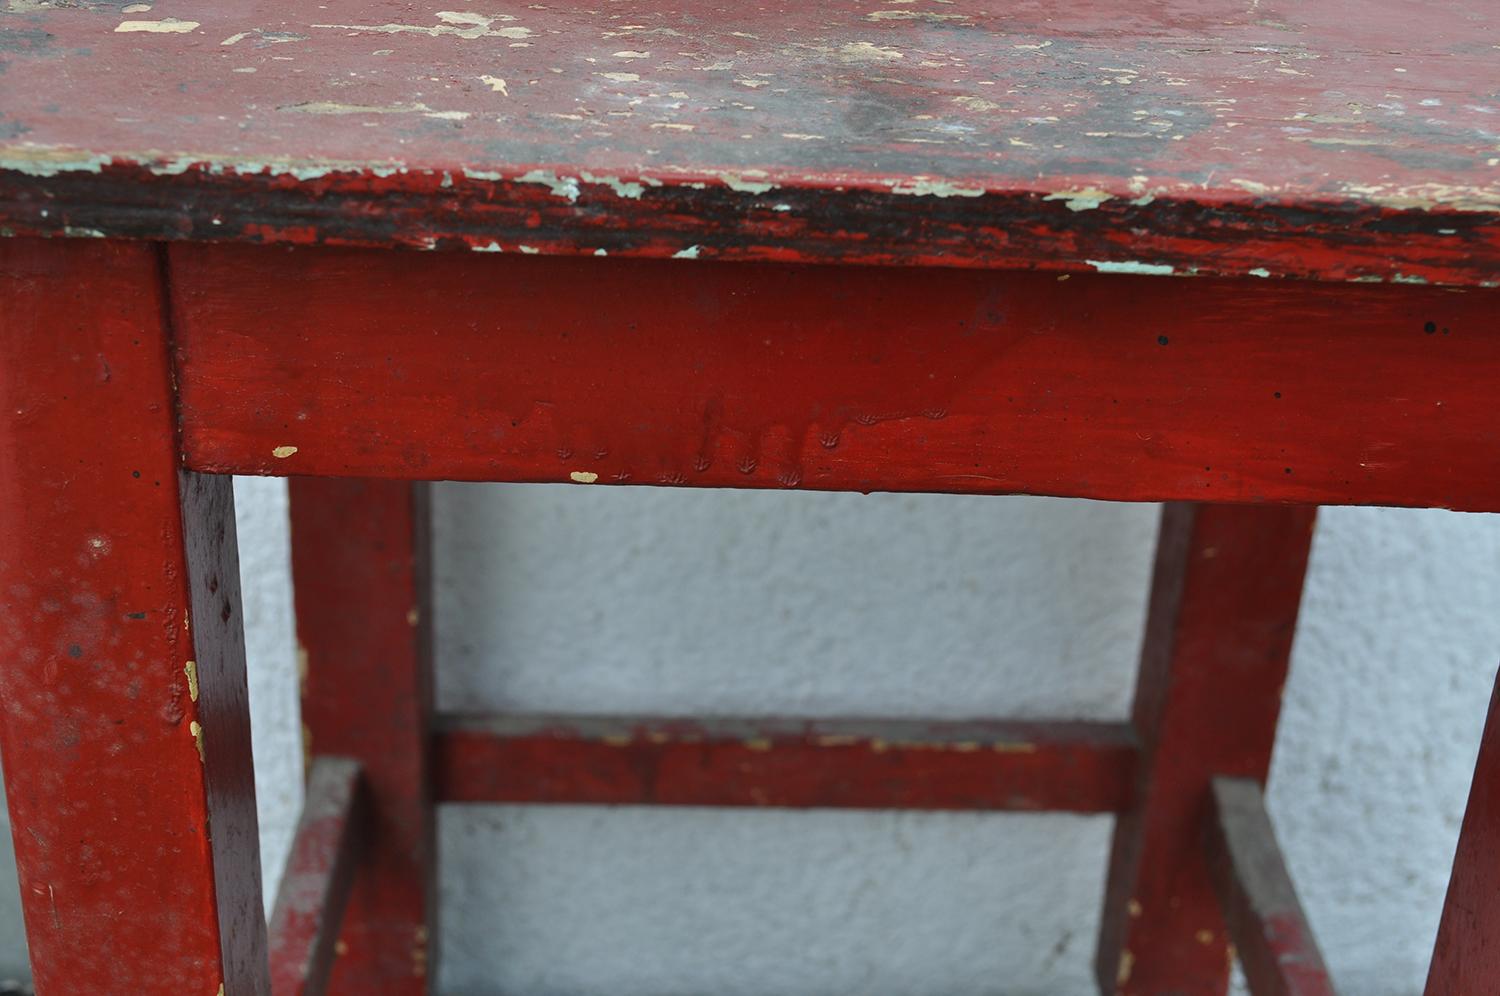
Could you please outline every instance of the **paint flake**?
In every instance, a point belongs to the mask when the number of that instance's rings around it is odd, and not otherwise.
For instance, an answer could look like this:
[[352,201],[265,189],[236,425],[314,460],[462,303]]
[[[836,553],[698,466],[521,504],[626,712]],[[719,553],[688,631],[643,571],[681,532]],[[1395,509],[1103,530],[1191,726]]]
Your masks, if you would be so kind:
[[157,33],[190,33],[200,27],[200,22],[178,19],[169,17],[157,21],[139,20],[129,20],[121,22],[114,29],[115,33],[132,33],[136,32]]
[[560,176],[553,171],[534,169],[516,178],[517,182],[543,185],[547,187],[554,196],[565,198],[570,202],[575,202],[579,196],[578,180],[574,177]]
[[1112,199],[1113,195],[1100,189],[1091,187],[1080,189],[1055,192],[1044,197],[1043,201],[1063,201],[1070,211],[1077,212],[1092,210],[1098,207],[1105,201]]
[[1148,275],[1172,275],[1175,271],[1174,266],[1167,264],[1156,264],[1133,261],[1106,261],[1086,260],[1087,263],[1102,273]]

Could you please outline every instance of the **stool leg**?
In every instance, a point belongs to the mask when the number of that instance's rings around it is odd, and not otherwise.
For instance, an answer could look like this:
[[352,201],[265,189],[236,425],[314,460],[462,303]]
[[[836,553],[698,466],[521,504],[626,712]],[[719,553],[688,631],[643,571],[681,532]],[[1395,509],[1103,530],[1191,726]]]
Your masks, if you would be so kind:
[[1426,996],[1464,996],[1495,993],[1500,987],[1500,683],[1491,699],[1426,986]]
[[0,741],[34,980],[39,996],[136,993],[267,996],[268,980],[231,481],[179,471],[159,250],[152,245],[0,239],[0,524]]
[[305,668],[302,707],[308,751],[354,758],[363,765],[373,819],[348,905],[328,992],[342,996],[424,996],[435,942],[434,813],[430,774],[432,696],[427,485],[375,480],[293,478],[290,485],[297,632]]
[[1175,504],[1164,506],[1133,717],[1142,748],[1133,801],[1116,822],[1096,966],[1101,993],[1218,996],[1226,990],[1230,957],[1223,919],[1205,858],[1202,829],[1209,813],[1211,780],[1216,774],[1264,781],[1267,775],[1316,513],[1316,507]]

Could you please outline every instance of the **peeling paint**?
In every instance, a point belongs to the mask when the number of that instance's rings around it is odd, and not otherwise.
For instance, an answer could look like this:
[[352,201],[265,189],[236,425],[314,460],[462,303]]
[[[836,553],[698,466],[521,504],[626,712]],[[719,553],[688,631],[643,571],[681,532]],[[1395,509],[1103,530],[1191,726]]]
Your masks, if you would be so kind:
[[996,741],[991,744],[991,749],[998,753],[1035,753],[1038,749],[1035,743],[1004,741]]
[[202,726],[198,721],[195,720],[190,722],[189,731],[194,739],[195,745],[201,762],[206,762],[205,748],[204,743],[204,730]]
[[1158,264],[1133,261],[1108,261],[1084,260],[1100,273],[1148,275],[1172,275],[1175,271],[1175,267],[1168,264]]
[[297,453],[299,448],[293,445],[283,445],[275,447],[272,451],[273,458],[281,459],[285,459]]
[[968,187],[952,182],[921,177],[917,177],[910,180],[895,180],[887,181],[893,193],[914,196],[930,196],[942,198],[955,197],[981,197],[986,191],[979,187]]
[[958,96],[952,98],[952,102],[961,106],[970,111],[977,112],[984,112],[1004,109],[1004,105],[976,96]]
[[776,189],[778,185],[774,183],[745,178],[746,176],[765,175],[764,173],[749,173],[739,174],[726,172],[719,174],[719,177],[728,188],[737,192],[756,194],[764,193]]
[[970,16],[962,14],[949,14],[927,11],[918,11],[897,9],[872,12],[866,15],[866,20],[873,21],[900,20],[923,20],[933,22],[938,22],[956,20],[968,20]]
[[576,201],[580,193],[577,179],[569,176],[561,176],[550,170],[535,169],[517,177],[515,182],[538,184],[546,187],[556,196],[564,198],[571,202]]
[[197,669],[195,661],[191,660],[185,661],[184,671],[187,682],[190,701],[196,702],[199,697],[199,689]]
[[386,105],[372,105],[350,104],[333,101],[309,101],[300,103],[281,106],[276,110],[312,114],[329,115],[374,114],[434,113],[425,103],[401,103]]
[[640,199],[647,186],[661,186],[660,182],[642,176],[638,182],[624,180],[617,177],[605,175],[596,175],[586,171],[582,171],[579,176],[584,182],[600,185],[607,187],[620,197],[631,199]]
[[1113,195],[1098,188],[1091,187],[1082,189],[1055,192],[1043,197],[1043,201],[1063,201],[1069,210],[1076,212],[1096,209],[1105,201],[1112,199]]
[[837,51],[841,59],[850,62],[886,62],[903,59],[904,55],[898,50],[892,47],[877,45],[868,41],[860,41],[843,44]]
[[[1278,259],[1277,276],[1346,281],[1358,276],[1473,285],[1492,278],[1497,224],[1460,215],[1500,212],[1500,192],[1482,164],[1497,165],[1492,108],[1467,79],[1450,95],[1388,93],[1381,102],[1288,105],[1271,115],[1268,100],[1292,101],[1296,91],[1221,96],[1250,67],[1262,78],[1314,53],[1236,48],[1232,35],[1261,29],[1235,15],[1224,22],[1226,46],[1204,55],[1192,79],[1113,38],[1083,52],[1064,45],[1035,17],[946,31],[966,16],[940,0],[885,1],[825,7],[819,31],[731,32],[716,24],[722,52],[663,51],[645,40],[693,35],[664,26],[621,25],[601,14],[598,35],[622,40],[577,48],[595,75],[540,45],[512,53],[503,40],[569,34],[545,6],[336,16],[316,26],[290,16],[268,27],[206,21],[213,37],[188,37],[173,59],[245,73],[212,47],[301,39],[286,26],[364,57],[380,35],[442,39],[433,50],[479,38],[465,72],[441,81],[406,47],[376,49],[388,74],[376,90],[363,67],[297,62],[297,73],[280,80],[234,77],[210,115],[163,91],[138,130],[140,147],[110,146],[106,156],[64,115],[38,108],[0,152],[8,198],[2,229],[15,233],[241,240],[346,242],[443,248],[474,243],[491,218],[533,226],[536,246],[570,251],[638,221],[628,204],[581,212],[452,184],[437,231],[423,231],[393,207],[431,194],[417,161],[457,171],[470,155],[480,157],[472,178],[551,172],[553,194],[573,204],[588,160],[619,197],[637,200],[649,184],[630,175],[637,169],[682,176],[661,198],[662,238],[621,244],[617,255],[659,255],[703,237],[697,219],[731,228],[716,257],[1074,267],[1089,257],[1116,258],[1137,231],[1150,233],[1136,254],[1185,276],[1196,262],[1213,275],[1257,276],[1263,260]],[[791,102],[793,68],[823,66],[839,87],[908,88],[904,113],[917,127],[845,119],[839,100]],[[276,148],[316,148],[316,141],[270,145],[265,134],[337,132],[336,148],[361,148],[345,138],[391,114],[412,116],[396,142],[368,146],[383,158],[278,157]],[[1014,88],[974,58],[1015,44],[1052,75]],[[688,191],[716,181],[745,194],[791,187],[781,219]],[[892,205],[886,195],[985,198],[970,214]],[[182,33],[195,21],[145,18],[93,23],[88,30]],[[1075,213],[1093,211],[1113,197],[1139,210],[1102,212],[1075,225],[1034,203],[1060,201]],[[1133,149],[1088,138],[1190,139],[1191,151]],[[281,219],[247,225],[222,203],[242,194]],[[1088,100],[1090,88],[1134,86],[1128,106]],[[1371,258],[1371,240],[1396,229],[1405,236],[1389,258]],[[166,125],[191,115],[192,144],[174,145]],[[26,52],[9,69],[47,75],[50,63]],[[165,220],[171,203],[190,206],[191,223],[174,232]],[[348,120],[269,122],[270,109]],[[75,172],[105,175],[98,182],[28,183]],[[49,19],[66,4],[10,0]],[[1406,134],[1390,124],[1399,111],[1432,133]],[[562,149],[583,141],[599,155],[571,162]],[[123,46],[141,60],[161,45]],[[1237,164],[1205,173],[1191,167],[1212,161]],[[326,184],[264,184],[272,176]],[[181,175],[182,185],[134,182]],[[1417,161],[1443,152],[1452,167]],[[1409,217],[1383,218],[1369,208],[1391,209]],[[516,154],[487,158],[510,141]],[[1295,225],[1277,214],[1301,208]],[[422,128],[430,121],[472,127]],[[1337,264],[1340,249],[1359,261]]]
[[374,25],[368,24],[311,24],[313,28],[389,34],[411,33],[427,35],[431,37],[450,36],[468,40],[490,37],[498,37],[512,39],[525,39],[532,35],[531,29],[523,27],[492,28],[494,20],[513,20],[510,16],[460,15],[455,17],[455,12],[439,12],[437,16],[446,23],[430,26],[390,23]]
[[700,245],[693,245],[673,253],[672,259],[699,259]]
[[591,484],[596,482],[599,476],[597,473],[589,471],[572,471],[569,476],[571,480],[578,483]]
[[138,32],[176,34],[193,32],[200,27],[200,22],[185,20],[181,20],[170,17],[155,21],[139,20],[129,20],[121,22],[113,29],[117,33],[127,33]]

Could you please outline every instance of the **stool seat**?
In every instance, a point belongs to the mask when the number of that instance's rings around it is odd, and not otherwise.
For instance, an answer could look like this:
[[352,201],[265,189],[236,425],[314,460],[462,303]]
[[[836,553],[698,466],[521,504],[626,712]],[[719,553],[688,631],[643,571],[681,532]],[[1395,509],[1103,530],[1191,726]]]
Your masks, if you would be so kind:
[[100,5],[28,4],[1,27],[10,37],[0,149],[0,215],[13,231],[459,248],[504,252],[856,261],[1479,284],[1494,281],[1500,258],[1500,180],[1494,136],[1494,48],[1500,16],[1493,4],[1444,5],[1413,18],[1406,0],[1329,0],[1278,13],[1241,0],[1171,1],[1142,8],[1085,3],[781,1],[752,7],[693,2],[595,9],[512,4],[455,11],[384,0],[306,4],[161,1],[122,13]]

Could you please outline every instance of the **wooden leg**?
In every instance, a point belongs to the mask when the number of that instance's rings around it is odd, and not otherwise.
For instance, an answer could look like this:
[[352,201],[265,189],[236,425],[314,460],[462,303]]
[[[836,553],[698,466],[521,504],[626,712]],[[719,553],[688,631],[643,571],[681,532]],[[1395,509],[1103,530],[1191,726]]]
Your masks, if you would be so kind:
[[231,486],[229,479],[180,473],[158,249],[150,245],[0,239],[0,402],[0,591],[6,613],[0,629],[0,740],[34,979],[39,996],[169,992],[210,996],[267,996],[268,978]]
[[1205,832],[1210,870],[1226,921],[1227,928],[1252,996],[1334,996],[1333,985],[1282,857],[1259,784],[1249,779],[1215,778],[1212,787],[1213,808]]
[[1133,718],[1143,749],[1132,806],[1118,819],[1113,843],[1096,968],[1102,993],[1220,995],[1227,987],[1230,958],[1224,924],[1205,861],[1202,828],[1209,812],[1211,779],[1216,775],[1243,777],[1263,783],[1268,769],[1315,518],[1316,507],[1175,504],[1164,507]]
[[273,996],[323,996],[336,954],[337,944],[368,819],[364,810],[360,766],[352,759],[322,756],[314,758],[308,774],[306,800],[286,869],[280,881],[269,929],[271,973]]
[[1466,996],[1495,993],[1500,987],[1500,682],[1496,685],[1489,708],[1426,987],[1426,996]]
[[363,766],[372,822],[348,908],[328,992],[345,996],[423,996],[435,931],[433,816],[430,771],[432,688],[428,578],[427,485],[372,480],[292,479],[290,486],[297,631],[305,668],[302,708],[309,751],[353,758]]

